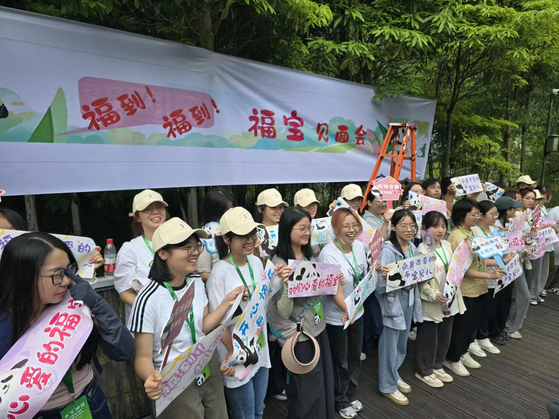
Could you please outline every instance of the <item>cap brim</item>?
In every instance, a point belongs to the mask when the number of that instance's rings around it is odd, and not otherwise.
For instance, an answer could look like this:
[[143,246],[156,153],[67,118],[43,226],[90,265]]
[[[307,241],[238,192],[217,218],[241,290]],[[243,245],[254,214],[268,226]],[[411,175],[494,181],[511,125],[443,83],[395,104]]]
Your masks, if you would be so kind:
[[276,201],[270,201],[263,204],[269,207],[275,207],[279,205],[283,205],[285,207],[289,207],[289,205],[287,202],[280,200]]
[[202,229],[196,229],[188,231],[183,231],[176,236],[167,243],[168,244],[178,244],[183,242],[189,238],[193,235],[197,235],[195,236],[200,239],[204,239],[208,237],[208,235],[206,231]]
[[365,197],[361,194],[356,194],[358,195],[348,196],[344,197],[342,196],[343,199],[347,201],[348,200],[352,200],[358,197],[364,198],[362,197]]
[[296,333],[293,337],[287,340],[282,349],[281,356],[283,363],[288,370],[296,374],[305,374],[313,370],[316,366],[320,357],[320,348],[316,340],[311,336],[305,333],[305,334],[314,344],[315,350],[315,354],[312,360],[307,364],[300,363],[296,358],[294,350],[297,343],[298,333]]
[[262,228],[266,227],[262,224],[254,222],[250,222],[241,225],[233,230],[230,230],[226,232],[221,231],[220,233],[216,234],[216,236],[220,236],[229,233],[227,232],[231,232],[237,235],[244,235],[248,234],[252,231],[258,227]]
[[[144,206],[141,208],[137,208],[136,211],[141,211],[145,210],[148,206],[155,202],[160,202],[164,204],[167,208],[169,206],[165,201],[157,200],[157,199],[149,202]],[[133,214],[132,215],[133,217]]]
[[302,202],[298,202],[297,206],[298,204],[301,207],[305,207],[314,203],[320,204],[320,201],[319,201],[315,199],[315,200],[306,201]]

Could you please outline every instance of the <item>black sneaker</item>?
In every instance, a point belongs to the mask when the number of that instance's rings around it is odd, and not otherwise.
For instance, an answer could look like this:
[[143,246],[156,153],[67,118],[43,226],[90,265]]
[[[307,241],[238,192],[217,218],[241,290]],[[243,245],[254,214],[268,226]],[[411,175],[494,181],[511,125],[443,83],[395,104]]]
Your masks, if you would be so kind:
[[489,340],[494,344],[500,345],[503,346],[507,343],[507,340],[501,336],[496,336],[498,337],[492,338]]

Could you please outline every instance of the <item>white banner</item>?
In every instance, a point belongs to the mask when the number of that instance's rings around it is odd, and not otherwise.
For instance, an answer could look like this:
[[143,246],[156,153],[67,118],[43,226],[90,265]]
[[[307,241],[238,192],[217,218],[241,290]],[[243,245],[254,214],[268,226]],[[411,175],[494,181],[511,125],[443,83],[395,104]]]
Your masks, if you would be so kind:
[[[204,49],[76,22],[0,8],[0,54],[1,58],[0,99],[8,113],[0,122],[0,187],[12,195],[233,184],[367,181],[377,158],[389,122],[409,122],[418,125],[417,140],[416,178],[424,178],[436,101],[422,98],[409,98],[374,100],[375,92],[372,87],[211,52]],[[411,177],[406,163],[402,169],[401,178]],[[380,172],[387,176],[390,170],[388,160]]]

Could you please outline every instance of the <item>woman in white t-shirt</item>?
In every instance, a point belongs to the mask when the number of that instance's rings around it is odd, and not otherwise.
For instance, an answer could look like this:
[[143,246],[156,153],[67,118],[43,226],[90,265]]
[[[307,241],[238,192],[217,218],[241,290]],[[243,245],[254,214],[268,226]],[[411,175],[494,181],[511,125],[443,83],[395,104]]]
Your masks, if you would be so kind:
[[[210,314],[208,307],[208,303],[202,279],[196,272],[196,263],[204,244],[199,239],[208,237],[204,230],[198,229],[194,230],[186,223],[177,217],[167,221],[156,230],[153,236],[154,262],[150,272],[150,280],[140,292],[134,303],[130,320],[130,329],[135,335],[136,355],[135,364],[136,372],[145,382],[144,386],[147,394],[153,401],[161,398],[162,380],[160,372],[166,351],[160,354],[162,333],[171,315],[174,302],[182,297],[190,287],[194,287],[194,297],[191,310],[178,336],[171,344],[167,362],[171,362],[211,331],[217,327],[243,288],[237,287],[228,292]],[[186,417],[200,419],[219,419],[227,417],[227,412],[219,365],[214,355],[200,373],[206,378],[202,383],[193,382],[157,417],[162,418]]]
[[332,225],[336,238],[324,247],[319,256],[319,261],[328,263],[341,265],[342,277],[336,296],[324,296],[323,301],[324,318],[329,339],[334,366],[335,384],[335,408],[343,418],[356,418],[358,412],[364,409],[358,398],[358,381],[361,369],[361,351],[363,343],[363,311],[361,310],[356,314],[354,322],[345,329],[342,320],[347,310],[344,299],[350,295],[367,271],[367,251],[365,245],[357,239],[362,231],[362,225],[355,216],[353,211],[347,208],[337,208],[332,217]]
[[[240,286],[245,287],[250,297],[263,277],[263,265],[259,258],[253,255],[254,250],[257,240],[256,228],[263,225],[255,223],[249,212],[241,207],[236,207],[227,211],[220,220],[220,235],[216,236],[216,246],[219,252],[220,260],[213,269],[207,282],[207,287],[210,310],[216,309],[228,293]],[[223,380],[227,402],[233,419],[252,418],[261,419],[263,415],[264,401],[268,380],[268,370],[271,366],[267,343],[267,327],[265,322],[260,334],[264,339],[254,343],[253,352],[259,353],[259,357],[251,372],[242,380],[237,379],[232,368],[225,366],[233,352],[233,347],[231,334],[235,326],[231,325],[224,335],[217,349],[219,360],[222,364]],[[289,271],[286,267],[278,275],[287,276]],[[247,303],[242,303],[240,307],[244,309]]]
[[167,209],[168,205],[160,194],[152,190],[145,190],[135,196],[130,217],[133,217],[132,226],[133,239],[123,244],[117,255],[116,266],[114,274],[114,286],[125,306],[125,319],[127,324],[128,322],[131,308],[138,292],[149,283],[148,276],[154,257],[152,245],[152,237],[156,229],[170,217]]
[[[443,369],[443,363],[446,358],[452,334],[452,327],[455,314],[461,314],[466,310],[459,287],[450,302],[443,295],[444,288],[447,274],[453,253],[451,244],[444,239],[447,233],[447,218],[441,213],[434,210],[424,215],[422,222],[422,230],[426,231],[433,240],[433,244],[428,247],[424,241],[418,247],[419,254],[425,255],[431,251],[435,253],[435,277],[428,281],[423,282],[419,285],[422,303],[423,322],[417,324],[417,336],[415,342],[415,352],[417,372],[415,376],[430,386],[436,388],[443,387],[444,383],[452,382],[453,378]],[[466,375],[467,371],[463,368],[462,375]]]

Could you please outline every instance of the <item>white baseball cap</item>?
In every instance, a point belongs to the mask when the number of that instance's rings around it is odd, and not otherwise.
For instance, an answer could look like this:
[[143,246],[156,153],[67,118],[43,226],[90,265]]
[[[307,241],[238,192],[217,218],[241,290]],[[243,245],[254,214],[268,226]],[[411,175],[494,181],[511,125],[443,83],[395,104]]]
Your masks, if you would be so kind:
[[316,197],[315,192],[311,189],[305,188],[298,191],[294,196],[294,205],[296,206],[305,207],[313,203],[320,204]]
[[279,191],[275,188],[271,188],[263,191],[258,195],[256,205],[258,206],[265,205],[269,207],[275,207],[281,204],[288,208],[288,203],[284,201]]
[[531,185],[538,183],[535,181],[533,181],[529,175],[523,175],[518,178],[516,182],[517,184],[522,183],[523,183]]
[[351,200],[357,197],[362,197],[363,199],[363,194],[360,186],[359,186],[355,184],[349,184],[345,186],[344,187],[341,192],[341,197],[345,200]]
[[536,196],[535,199],[538,200],[543,198],[543,196],[539,190],[535,189],[532,191],[534,192]]
[[162,195],[152,190],[147,189],[135,195],[133,202],[132,211],[129,215],[130,217],[134,216],[135,212],[145,210],[151,203],[155,202],[159,202],[163,203],[167,208],[168,205],[163,199]]
[[174,217],[164,223],[156,229],[153,235],[153,251],[156,252],[168,244],[178,244],[183,242],[194,234],[200,239],[207,238],[207,233],[202,229],[193,229],[185,222],[178,217]]
[[258,227],[265,228],[263,224],[256,223],[250,213],[242,207],[234,207],[225,212],[220,221],[220,232],[215,235],[219,236],[224,235],[230,232],[242,236],[249,233]]

